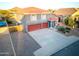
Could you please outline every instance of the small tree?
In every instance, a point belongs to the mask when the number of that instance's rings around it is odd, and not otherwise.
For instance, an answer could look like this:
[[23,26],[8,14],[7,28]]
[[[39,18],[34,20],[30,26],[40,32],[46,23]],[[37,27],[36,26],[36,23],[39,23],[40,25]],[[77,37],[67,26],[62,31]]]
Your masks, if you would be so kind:
[[73,28],[75,25],[75,23],[73,19],[71,18],[69,18],[69,24],[68,25]]
[[48,9],[49,12],[52,13],[56,10]]
[[64,20],[64,23],[72,28],[75,27],[75,22],[72,18],[68,17]]
[[69,17],[67,17],[64,21],[64,22],[67,26],[69,22]]
[[7,10],[0,10],[0,15],[7,18],[10,18],[14,15],[12,14],[11,13],[11,12]]
[[14,24],[13,20],[12,22],[12,17],[14,16],[11,11],[5,10],[0,10],[0,15],[2,19],[2,21],[5,21],[9,24]]

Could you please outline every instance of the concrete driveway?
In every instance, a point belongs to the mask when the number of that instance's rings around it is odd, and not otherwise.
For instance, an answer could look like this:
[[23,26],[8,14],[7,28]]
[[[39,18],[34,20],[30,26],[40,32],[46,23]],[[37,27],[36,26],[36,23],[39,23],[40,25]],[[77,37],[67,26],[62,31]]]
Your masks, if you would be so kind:
[[[30,34],[23,32],[14,32],[9,34],[7,31],[5,35],[5,33],[1,34],[0,35],[0,56],[15,56],[13,55],[20,56],[34,56],[34,52],[40,48],[42,47],[29,35]],[[79,55],[78,51],[79,52],[78,50],[79,46],[78,42],[79,44],[79,40],[77,43],[75,43],[72,45],[65,48],[60,51],[56,52],[58,53],[52,54],[53,55]],[[66,54],[64,51],[68,51],[71,52],[71,48],[73,53],[74,54],[70,53],[70,54],[66,52]],[[60,53],[64,52],[63,54]],[[75,48],[74,49],[74,47],[75,47]],[[51,52],[52,52],[52,51],[51,50]],[[75,53],[75,51],[76,51],[76,52]]]

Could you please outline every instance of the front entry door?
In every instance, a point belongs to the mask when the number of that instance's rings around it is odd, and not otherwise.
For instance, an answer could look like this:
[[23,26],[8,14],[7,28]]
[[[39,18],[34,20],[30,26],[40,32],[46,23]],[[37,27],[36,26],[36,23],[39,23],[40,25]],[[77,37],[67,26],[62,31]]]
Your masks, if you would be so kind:
[[55,26],[55,21],[48,21],[48,27],[50,28],[54,28]]

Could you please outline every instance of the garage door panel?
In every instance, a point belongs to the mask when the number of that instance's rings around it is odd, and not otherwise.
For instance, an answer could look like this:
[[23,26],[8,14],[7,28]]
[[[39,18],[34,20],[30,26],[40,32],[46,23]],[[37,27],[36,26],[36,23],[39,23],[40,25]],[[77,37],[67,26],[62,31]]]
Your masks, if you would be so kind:
[[33,25],[29,25],[28,28],[29,31],[33,31],[36,30],[41,29],[41,24],[37,24]]
[[48,28],[48,23],[43,23],[42,29],[43,28]]

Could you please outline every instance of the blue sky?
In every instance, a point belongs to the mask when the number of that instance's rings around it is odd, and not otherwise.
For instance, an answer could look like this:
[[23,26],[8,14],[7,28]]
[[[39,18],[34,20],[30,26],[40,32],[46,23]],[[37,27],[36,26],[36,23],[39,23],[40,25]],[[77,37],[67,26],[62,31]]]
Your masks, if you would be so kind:
[[72,8],[73,7],[78,8],[79,6],[79,2],[62,2],[54,0],[45,0],[47,1],[39,0],[35,0],[37,1],[31,0],[18,0],[14,1],[15,0],[11,1],[6,2],[8,1],[5,2],[5,1],[0,2],[0,9],[7,9],[12,8],[17,6],[18,7],[24,8],[25,7],[34,7],[32,6],[44,9],[53,9],[66,8]]

